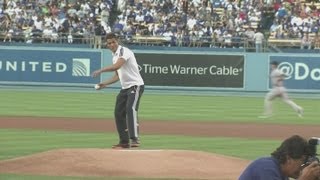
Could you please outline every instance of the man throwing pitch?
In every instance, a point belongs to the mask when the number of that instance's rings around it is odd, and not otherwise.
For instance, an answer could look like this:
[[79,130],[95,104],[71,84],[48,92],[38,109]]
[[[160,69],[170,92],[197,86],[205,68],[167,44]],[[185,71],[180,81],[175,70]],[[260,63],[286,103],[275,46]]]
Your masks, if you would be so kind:
[[139,72],[138,65],[134,53],[129,49],[120,45],[119,45],[117,37],[114,33],[110,33],[106,35],[106,40],[107,46],[112,52],[113,60],[112,58],[113,64],[102,68],[93,72],[92,76],[95,77],[99,76],[102,72],[115,72],[111,78],[104,81],[98,84],[97,90],[104,88],[120,80],[122,88],[117,96],[114,114],[115,118],[116,125],[120,140],[118,144],[111,146],[115,149],[120,149],[134,147],[139,147],[140,144],[139,139],[139,129],[138,119],[137,115],[139,106],[140,99],[144,91],[144,82]]
[[299,106],[291,100],[289,98],[283,83],[285,76],[285,75],[282,71],[278,69],[278,62],[274,61],[272,62],[271,63],[271,72],[270,77],[272,85],[272,89],[271,90],[266,96],[264,102],[264,113],[261,117],[260,115],[259,118],[268,118],[272,116],[272,102],[276,97],[280,97],[283,101],[284,102],[290,106],[297,112],[299,117],[302,117],[303,113],[303,108]]

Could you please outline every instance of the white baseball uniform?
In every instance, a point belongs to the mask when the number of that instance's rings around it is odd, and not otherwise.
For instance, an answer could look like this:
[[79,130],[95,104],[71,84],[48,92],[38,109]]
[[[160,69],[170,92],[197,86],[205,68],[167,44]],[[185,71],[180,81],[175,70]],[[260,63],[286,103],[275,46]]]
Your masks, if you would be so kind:
[[278,97],[282,99],[282,101],[289,105],[290,106],[297,112],[300,117],[303,110],[302,107],[299,106],[291,100],[289,98],[285,87],[284,86],[283,81],[285,76],[283,72],[277,68],[275,69],[273,69],[270,75],[270,79],[272,84],[272,88],[268,94],[266,95],[264,103],[264,115],[267,116],[271,116],[272,114],[272,103],[271,101]]

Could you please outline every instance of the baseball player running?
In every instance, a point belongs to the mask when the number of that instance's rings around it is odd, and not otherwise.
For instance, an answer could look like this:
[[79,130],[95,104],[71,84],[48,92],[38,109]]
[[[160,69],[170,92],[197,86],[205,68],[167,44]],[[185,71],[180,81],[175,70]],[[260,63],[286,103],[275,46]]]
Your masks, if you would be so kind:
[[282,71],[278,69],[278,62],[274,61],[272,62],[271,63],[271,70],[270,77],[272,85],[272,88],[270,92],[266,94],[264,102],[264,113],[261,117],[260,115],[259,118],[268,118],[272,116],[272,102],[275,98],[280,97],[282,100],[284,102],[290,106],[297,112],[299,117],[302,117],[303,113],[303,108],[299,106],[291,100],[289,98],[283,83],[285,76],[285,75]]

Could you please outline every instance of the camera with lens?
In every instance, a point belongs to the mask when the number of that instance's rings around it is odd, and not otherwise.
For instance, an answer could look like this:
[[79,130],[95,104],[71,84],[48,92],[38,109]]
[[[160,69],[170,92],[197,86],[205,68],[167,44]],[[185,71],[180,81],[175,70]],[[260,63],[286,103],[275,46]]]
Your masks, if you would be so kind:
[[320,164],[320,161],[318,157],[316,156],[318,156],[317,151],[317,145],[319,145],[320,143],[320,138],[315,137],[311,137],[313,138],[310,138],[308,142],[309,146],[309,151],[310,151],[309,155],[306,160],[304,164],[303,163],[302,167],[305,167],[316,161],[317,162]]

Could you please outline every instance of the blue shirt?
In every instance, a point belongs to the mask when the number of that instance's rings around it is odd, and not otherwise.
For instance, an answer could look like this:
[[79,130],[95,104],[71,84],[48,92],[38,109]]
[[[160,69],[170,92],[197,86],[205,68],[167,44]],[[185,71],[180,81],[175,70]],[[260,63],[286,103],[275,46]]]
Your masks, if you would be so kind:
[[250,164],[248,166],[243,172],[240,176],[238,180],[290,180],[285,176],[281,173],[280,169],[280,165],[278,161],[272,157],[263,157],[258,159],[257,159]]

